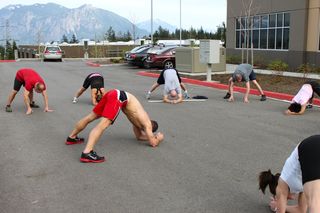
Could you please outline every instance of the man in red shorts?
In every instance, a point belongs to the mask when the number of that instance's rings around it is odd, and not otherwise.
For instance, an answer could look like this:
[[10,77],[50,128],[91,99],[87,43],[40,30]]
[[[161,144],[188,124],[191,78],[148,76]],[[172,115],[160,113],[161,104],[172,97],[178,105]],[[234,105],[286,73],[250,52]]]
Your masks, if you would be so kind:
[[40,107],[34,103],[33,98],[33,88],[37,93],[41,93],[43,96],[45,105],[44,112],[51,112],[53,111],[49,109],[48,102],[48,97],[46,91],[46,86],[43,79],[40,76],[35,70],[28,68],[24,68],[17,71],[16,76],[14,82],[14,86],[12,92],[9,96],[6,107],[6,112],[12,112],[11,104],[13,101],[16,95],[22,86],[24,86],[24,101],[27,108],[26,114],[28,115],[32,113],[32,108],[38,108]]
[[133,125],[133,132],[138,140],[148,141],[151,146],[155,147],[163,140],[164,136],[161,132],[155,133],[158,127],[157,122],[151,120],[136,97],[127,92],[114,89],[109,91],[103,96],[101,100],[94,108],[92,112],[80,120],[76,125],[74,129],[68,137],[65,144],[69,145],[78,144],[84,142],[84,139],[77,136],[88,124],[97,119],[101,118],[100,122],[91,130],[86,146],[81,155],[80,161],[86,163],[98,163],[103,162],[105,158],[97,155],[97,154],[93,149],[95,145],[101,136],[104,130],[113,124],[121,109]]

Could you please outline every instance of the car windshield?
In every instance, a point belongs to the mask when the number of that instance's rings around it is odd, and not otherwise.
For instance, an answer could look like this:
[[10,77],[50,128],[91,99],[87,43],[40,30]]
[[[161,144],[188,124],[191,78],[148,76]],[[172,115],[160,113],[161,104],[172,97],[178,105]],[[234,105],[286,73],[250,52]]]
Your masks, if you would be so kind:
[[60,50],[59,47],[47,47],[47,51],[59,51]]

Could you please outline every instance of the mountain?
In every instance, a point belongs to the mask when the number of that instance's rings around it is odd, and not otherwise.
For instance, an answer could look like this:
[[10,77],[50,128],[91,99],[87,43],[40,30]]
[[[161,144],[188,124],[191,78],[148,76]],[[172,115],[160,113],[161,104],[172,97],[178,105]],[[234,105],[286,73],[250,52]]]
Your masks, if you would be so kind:
[[[0,9],[0,26],[2,26],[3,32],[9,32],[5,35],[0,34],[0,40],[9,37],[17,41],[18,44],[37,44],[39,40],[41,42],[60,41],[64,34],[70,39],[74,33],[78,39],[97,39],[102,40],[103,35],[107,32],[110,26],[116,33],[127,33],[128,31],[132,34],[133,25],[129,20],[109,11],[93,7],[90,5],[84,5],[78,8],[70,9],[54,3],[47,3],[49,4],[20,5],[10,5]],[[136,37],[141,37],[149,33],[145,30],[136,28]]]
[[[170,32],[174,32],[178,27],[171,25],[165,22],[160,20],[161,19],[154,19],[153,22],[153,31],[155,32],[159,27],[160,26],[164,29],[170,30],[168,31]],[[150,34],[151,30],[151,20],[147,20],[136,24],[137,27],[144,30],[148,31]]]

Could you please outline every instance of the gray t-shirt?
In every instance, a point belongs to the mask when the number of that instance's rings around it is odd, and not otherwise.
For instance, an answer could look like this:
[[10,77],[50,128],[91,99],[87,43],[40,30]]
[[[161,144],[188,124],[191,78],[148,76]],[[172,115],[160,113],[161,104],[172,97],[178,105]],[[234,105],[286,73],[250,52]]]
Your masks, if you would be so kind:
[[181,94],[181,89],[179,80],[177,76],[176,70],[172,69],[169,69],[165,70],[163,75],[165,80],[164,90],[163,94],[166,95],[168,95],[169,94],[171,90],[176,90],[177,94]]
[[253,70],[253,69],[252,65],[248,64],[240,64],[236,69],[232,76],[232,79],[234,83],[236,80],[236,75],[239,74],[242,76],[242,81],[248,82],[250,80],[249,77],[251,73]]

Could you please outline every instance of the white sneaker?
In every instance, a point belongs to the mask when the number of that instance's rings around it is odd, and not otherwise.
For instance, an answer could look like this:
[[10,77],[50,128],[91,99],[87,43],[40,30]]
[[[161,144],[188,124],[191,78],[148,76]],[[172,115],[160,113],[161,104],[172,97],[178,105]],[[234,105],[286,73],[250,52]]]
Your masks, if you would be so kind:
[[74,97],[72,102],[75,103],[77,103],[78,99],[75,97]]
[[146,96],[146,99],[150,99],[151,93],[152,92],[148,92]]

